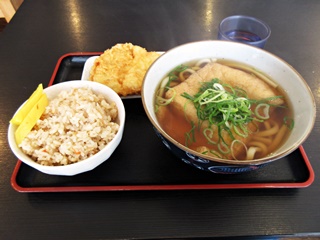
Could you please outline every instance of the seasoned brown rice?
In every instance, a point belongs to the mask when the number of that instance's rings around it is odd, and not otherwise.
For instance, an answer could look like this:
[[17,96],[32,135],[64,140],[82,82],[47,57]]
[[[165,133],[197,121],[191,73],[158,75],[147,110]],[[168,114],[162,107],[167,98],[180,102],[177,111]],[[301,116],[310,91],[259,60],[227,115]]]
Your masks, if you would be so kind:
[[20,146],[24,152],[28,155],[36,162],[43,165],[55,166],[71,164],[88,158],[96,153],[106,146],[114,137],[118,131],[119,125],[115,122],[118,112],[115,102],[108,103],[104,97],[96,94],[90,88],[75,88],[68,92],[63,91],[54,99],[50,102],[41,118],[37,123],[33,129],[22,142]]

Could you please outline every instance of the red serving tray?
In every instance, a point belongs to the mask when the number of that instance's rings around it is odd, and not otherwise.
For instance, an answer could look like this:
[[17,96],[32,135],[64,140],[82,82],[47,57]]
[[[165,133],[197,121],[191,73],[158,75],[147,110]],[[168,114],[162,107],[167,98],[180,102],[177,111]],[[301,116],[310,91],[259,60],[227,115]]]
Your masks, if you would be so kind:
[[[136,99],[124,99],[127,117],[125,129],[122,141],[110,159],[91,171],[73,176],[57,176],[44,174],[32,168],[18,160],[11,178],[11,185],[17,192],[77,192],[100,191],[125,191],[148,190],[189,190],[212,189],[238,189],[261,188],[302,188],[310,186],[314,180],[314,172],[302,145],[292,153],[285,157],[269,164],[260,169],[251,172],[235,174],[216,174],[197,169],[186,164],[172,154],[162,143],[155,134],[152,126],[145,113],[140,98]],[[85,61],[90,57],[101,54],[101,52],[82,52],[80,53],[68,53],[59,58],[50,80],[49,85],[70,80],[80,79]]]

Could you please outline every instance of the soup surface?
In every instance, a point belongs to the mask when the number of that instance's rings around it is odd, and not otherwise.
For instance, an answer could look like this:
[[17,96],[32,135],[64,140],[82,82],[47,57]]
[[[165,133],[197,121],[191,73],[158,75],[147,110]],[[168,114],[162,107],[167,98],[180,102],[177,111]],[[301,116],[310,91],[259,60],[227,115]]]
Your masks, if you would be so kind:
[[258,71],[247,66],[235,62],[204,59],[199,61],[183,64],[173,69],[161,82],[155,97],[155,111],[160,125],[167,134],[180,143],[191,149],[203,154],[225,159],[248,160],[262,158],[276,150],[286,139],[294,125],[291,108],[284,91],[274,82]]

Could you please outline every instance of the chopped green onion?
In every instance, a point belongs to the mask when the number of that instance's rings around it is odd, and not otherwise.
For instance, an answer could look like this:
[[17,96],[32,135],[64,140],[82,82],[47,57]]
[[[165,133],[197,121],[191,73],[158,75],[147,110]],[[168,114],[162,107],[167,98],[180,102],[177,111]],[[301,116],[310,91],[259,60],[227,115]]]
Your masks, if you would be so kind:
[[187,143],[191,142],[189,143],[195,142],[195,127],[196,127],[194,123],[191,120],[191,126],[192,126],[190,130],[190,131],[185,133],[185,146],[187,146],[188,148],[189,144]]
[[239,129],[238,127],[234,125],[233,128],[236,133],[240,136],[245,138],[248,137],[248,132],[247,127],[246,129],[243,125],[239,125]]
[[284,123],[291,131],[294,127],[294,120],[292,118],[288,117],[284,117]]
[[287,108],[287,106],[283,105],[276,105],[269,102],[271,102],[276,99],[281,98],[283,98],[283,96],[273,96],[275,97],[263,98],[265,99],[256,100],[250,99],[251,102],[255,104],[264,103],[266,103],[271,106],[283,108]]
[[218,148],[221,153],[226,154],[230,153],[230,149],[226,143],[222,142],[218,144]]
[[[193,102],[196,109],[199,120],[202,121],[209,120],[209,126],[213,125],[217,125],[219,128],[219,133],[223,129],[228,131],[232,138],[234,138],[230,130],[231,126],[236,126],[238,134],[243,135],[238,129],[244,130],[247,127],[241,126],[253,120],[253,114],[250,108],[251,106],[250,100],[246,98],[246,92],[238,88],[233,88],[229,85],[220,83],[218,79],[213,79],[212,81],[203,83],[198,93],[193,96],[187,93],[183,93],[182,96],[188,99]],[[219,137],[222,137],[221,133]]]
[[[270,116],[269,115],[270,105],[265,103],[260,103],[256,106],[255,110],[255,114],[259,119],[263,119],[264,120],[269,119]],[[260,113],[261,111],[262,113],[262,114]]]
[[222,158],[222,155],[218,152],[214,150],[210,150],[210,153],[214,155],[219,158]]
[[184,71],[190,67],[187,66],[182,64],[178,66],[171,71],[168,75],[168,80],[166,84],[166,87],[170,87],[171,82],[178,79],[177,73],[183,72]]
[[155,113],[157,113],[159,109],[159,106],[155,104],[154,107],[156,108],[154,109]]
[[203,130],[203,134],[208,141],[208,142],[212,144],[216,144],[218,143],[212,140],[213,134],[213,129],[211,128],[206,128]]
[[173,93],[173,94],[171,98],[167,99],[162,97],[163,96],[157,95],[156,98],[156,105],[161,106],[165,106],[171,103],[176,95],[176,93],[175,89],[169,89],[174,92]]
[[[252,100],[248,98],[246,93],[243,89],[236,87],[234,88],[230,85],[222,83],[216,78],[208,82],[204,82],[201,86],[198,93],[193,96],[185,92],[181,96],[191,101],[194,105],[196,109],[198,118],[200,122],[208,120],[210,129],[212,125],[218,126],[219,141],[222,140],[223,144],[227,144],[223,138],[222,131],[227,131],[230,137],[234,139],[233,133],[229,130],[233,127],[234,133],[242,137],[247,137],[249,132],[247,124],[254,121],[261,122],[269,118],[269,112],[270,106],[274,106],[269,102],[275,99],[283,97],[284,96],[278,96],[257,100]],[[213,139],[208,135],[207,129],[203,133],[208,140]],[[251,104],[257,104],[257,106],[254,113],[251,109]]]

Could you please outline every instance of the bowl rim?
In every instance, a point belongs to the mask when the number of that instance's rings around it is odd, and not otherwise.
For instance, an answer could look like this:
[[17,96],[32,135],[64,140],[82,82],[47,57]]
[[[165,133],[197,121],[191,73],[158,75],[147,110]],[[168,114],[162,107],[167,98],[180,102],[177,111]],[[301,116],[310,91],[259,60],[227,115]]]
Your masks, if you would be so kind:
[[[14,135],[14,130],[15,126],[10,122],[8,128],[7,137],[9,146],[11,150],[18,159],[28,165],[44,173],[52,175],[73,175],[82,173],[93,169],[108,159],[119,144],[122,138],[125,122],[126,114],[123,102],[119,95],[113,90],[109,87],[98,82],[75,80],[71,80],[64,82],[58,83],[47,87],[43,89],[44,92],[51,91],[46,89],[60,88],[63,85],[71,85],[65,89],[68,91],[74,88],[81,88],[87,86],[94,86],[97,88],[103,88],[108,89],[107,96],[113,99],[113,101],[117,100],[118,115],[119,127],[118,131],[112,140],[102,149],[98,152],[92,156],[83,160],[71,164],[55,166],[50,166],[42,165],[36,162],[24,153],[23,153],[19,147],[16,143]],[[104,152],[112,152],[104,160],[100,160],[92,163],[92,159],[102,157],[102,155],[108,155]],[[21,104],[13,115],[25,104],[27,100]],[[81,170],[81,166],[87,168],[84,170],[77,171],[77,168]],[[69,171],[73,172],[70,174],[67,172]],[[94,88],[92,92],[96,92]],[[73,84],[78,84],[74,86]]]
[[[316,104],[314,96],[309,86],[306,81],[298,71],[291,65],[287,62],[281,58],[274,54],[263,49],[248,45],[244,43],[224,40],[204,40],[198,41],[185,43],[174,47],[165,52],[158,58],[153,62],[149,68],[146,73],[142,84],[141,95],[143,106],[148,117],[152,124],[156,129],[164,138],[184,151],[193,155],[199,158],[205,159],[214,162],[226,164],[231,165],[259,165],[272,162],[276,160],[284,157],[296,150],[310,135],[314,126],[316,118]],[[146,80],[149,74],[152,70],[155,64],[159,61],[178,49],[199,44],[225,44],[226,46],[231,45],[238,45],[244,48],[252,49],[252,50],[260,52],[267,55],[272,58],[276,59],[281,62],[289,68],[301,81],[305,88],[312,103],[313,116],[308,130],[300,140],[301,141],[296,142],[295,145],[277,155],[269,155],[265,157],[257,159],[251,160],[233,160],[217,158],[212,156],[206,156],[194,150],[188,148],[182,144],[178,142],[165,132],[151,115],[149,112],[145,97],[145,89],[144,89]]]

